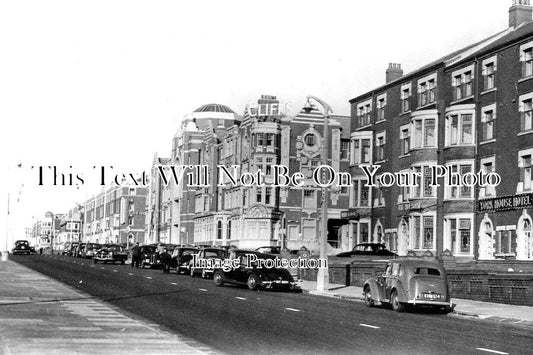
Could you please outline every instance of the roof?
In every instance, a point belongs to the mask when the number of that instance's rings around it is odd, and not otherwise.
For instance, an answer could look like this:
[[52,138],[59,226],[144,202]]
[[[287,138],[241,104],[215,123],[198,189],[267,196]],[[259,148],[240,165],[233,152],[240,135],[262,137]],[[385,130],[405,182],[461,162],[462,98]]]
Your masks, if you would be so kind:
[[231,113],[235,113],[232,109],[227,106],[219,104],[213,103],[209,103],[211,104],[206,104],[201,106],[192,112],[214,112]]
[[533,32],[533,21],[514,28],[509,28],[499,32],[486,38],[443,56],[417,69],[406,74],[401,77],[378,87],[354,98],[349,100],[351,104],[367,96],[372,92],[384,90],[401,82],[407,81],[414,77],[432,69],[438,66],[451,66],[460,63],[494,49],[504,44],[506,44],[532,32]]

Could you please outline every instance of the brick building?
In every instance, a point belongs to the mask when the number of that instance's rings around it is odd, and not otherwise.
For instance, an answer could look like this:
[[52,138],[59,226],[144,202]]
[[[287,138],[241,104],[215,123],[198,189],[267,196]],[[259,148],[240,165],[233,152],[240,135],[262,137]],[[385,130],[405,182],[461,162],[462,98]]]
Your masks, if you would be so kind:
[[[404,75],[399,64],[391,64],[387,70],[385,84],[350,100],[352,121],[350,170],[354,179],[349,203],[355,217],[350,222],[353,238],[359,242],[369,241],[384,242],[399,254],[454,255],[457,261],[504,259],[533,260],[533,238],[531,228],[533,212],[533,117],[533,24],[531,20],[532,9],[528,0],[514,1],[509,11],[509,28]],[[441,179],[439,187],[431,184],[432,167],[438,164],[463,178],[478,172],[497,172],[501,177],[501,182],[497,187],[454,186]],[[361,167],[367,164],[379,165],[378,176],[386,172],[419,174],[413,187],[398,186],[398,181],[390,187],[383,181],[375,187],[365,187],[366,177]]]

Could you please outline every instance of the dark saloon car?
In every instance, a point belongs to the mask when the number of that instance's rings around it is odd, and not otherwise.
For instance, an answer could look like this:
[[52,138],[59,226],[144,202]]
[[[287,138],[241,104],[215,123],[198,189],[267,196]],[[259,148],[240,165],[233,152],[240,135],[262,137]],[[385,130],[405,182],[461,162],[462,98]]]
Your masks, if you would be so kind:
[[76,248],[74,252],[73,251],[73,256],[76,257],[82,257],[83,251],[84,250],[87,243],[79,243]]
[[171,258],[171,267],[176,269],[178,274],[186,270],[190,270],[190,263],[193,257],[193,255],[198,253],[201,249],[194,247],[181,247],[179,246],[174,248]]
[[213,278],[216,286],[221,286],[225,283],[241,285],[246,285],[249,289],[253,290],[265,288],[278,288],[288,290],[295,287],[295,283],[288,269],[272,267],[275,261],[276,257],[272,255],[251,251],[235,249],[230,251],[227,261],[229,265],[214,270]]
[[387,264],[385,272],[381,275],[366,280],[363,287],[363,295],[365,300],[365,304],[369,307],[383,303],[387,303],[391,305],[394,310],[400,312],[404,310],[406,306],[429,306],[443,310],[446,312],[452,311],[453,307],[448,289],[447,276],[444,268],[439,263],[432,261],[412,259],[396,259]]
[[157,245],[150,244],[152,245],[145,245],[141,246],[140,251],[141,268],[150,267],[159,267],[159,260],[158,256]]
[[197,274],[201,274],[202,278],[207,278],[212,276],[214,271],[214,262],[217,261],[221,262],[227,257],[227,253],[225,249],[219,248],[204,248],[199,251],[190,261],[190,266],[189,268],[190,274],[193,278]]
[[13,254],[25,254],[27,255],[36,253],[35,248],[31,246],[27,240],[17,240],[12,251]]
[[356,245],[352,250],[348,252],[343,252],[336,255],[338,257],[345,257],[366,256],[381,256],[391,258],[398,255],[387,249],[385,245],[381,243],[362,243]]
[[76,255],[76,251],[78,247],[79,243],[80,242],[71,242],[69,246],[65,248],[64,253],[64,255],[70,256],[74,256]]
[[124,264],[128,257],[128,251],[120,245],[116,244],[107,244],[102,248],[97,251],[93,257],[94,263],[101,261],[104,263],[112,262],[111,263],[121,262],[119,263]]
[[93,257],[98,250],[102,248],[102,245],[98,243],[87,243],[83,249],[82,248],[80,256],[88,259],[93,258]]

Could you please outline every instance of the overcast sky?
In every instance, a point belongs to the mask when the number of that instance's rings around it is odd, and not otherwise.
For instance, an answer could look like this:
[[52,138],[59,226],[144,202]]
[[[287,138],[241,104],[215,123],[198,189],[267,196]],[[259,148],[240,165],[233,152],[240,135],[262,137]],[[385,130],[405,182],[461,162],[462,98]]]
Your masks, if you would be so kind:
[[[0,5],[0,67],[1,163],[3,169],[2,200],[7,201],[8,190],[11,197],[11,227],[18,228],[29,225],[33,217],[42,218],[47,210],[60,213],[99,190],[98,182],[92,176],[91,166],[114,165],[117,172],[136,173],[149,170],[155,152],[164,157],[170,156],[171,140],[183,116],[205,103],[224,103],[241,115],[246,104],[253,104],[261,94],[272,94],[298,111],[309,94],[317,96],[330,104],[336,114],[349,114],[348,100],[384,82],[388,62],[401,63],[404,71],[408,72],[440,56],[505,29],[508,24],[508,10],[512,0],[471,1],[459,0],[435,1],[422,0],[344,1],[251,1],[25,1],[3,1]],[[38,186],[38,172],[30,166],[54,166],[62,172],[84,175],[86,182],[81,186],[52,186],[50,176],[45,175],[45,187]],[[2,203],[2,236],[4,232],[7,203]]]

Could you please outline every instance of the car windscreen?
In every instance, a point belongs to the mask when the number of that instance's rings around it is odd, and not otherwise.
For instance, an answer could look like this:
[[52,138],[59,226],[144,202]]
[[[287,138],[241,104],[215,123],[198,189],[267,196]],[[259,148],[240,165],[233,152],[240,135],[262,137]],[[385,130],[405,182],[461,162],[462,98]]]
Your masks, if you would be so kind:
[[87,245],[87,249],[100,249],[102,246],[99,244],[94,243],[90,243],[88,244]]
[[415,268],[414,274],[418,275],[431,276],[441,276],[441,274],[439,270],[435,268],[434,268],[418,267],[420,268]]
[[143,252],[147,253],[151,253],[155,252],[156,248],[155,246],[143,246],[141,250]]
[[206,250],[204,254],[205,257],[208,258],[224,258],[225,254],[225,251],[221,250]]

